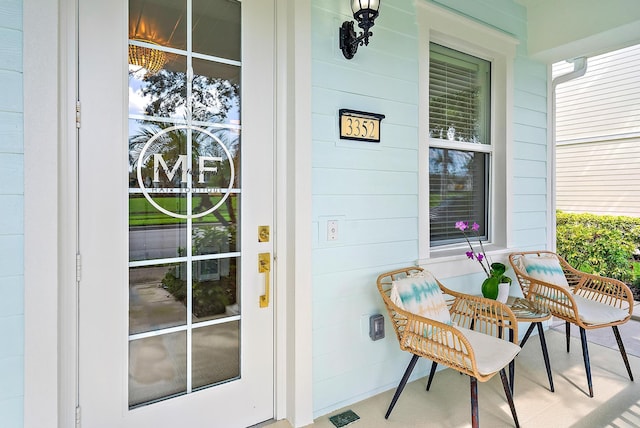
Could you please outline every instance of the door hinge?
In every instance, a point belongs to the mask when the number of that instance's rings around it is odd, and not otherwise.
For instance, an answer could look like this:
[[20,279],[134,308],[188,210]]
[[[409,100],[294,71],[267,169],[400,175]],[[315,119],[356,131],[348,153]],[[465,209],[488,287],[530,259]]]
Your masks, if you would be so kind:
[[81,104],[79,100],[77,100],[76,103],[75,113],[76,121],[76,128],[80,128],[81,126]]
[[81,415],[80,406],[77,406],[75,410],[75,422],[76,428],[80,428],[81,424]]
[[78,252],[76,255],[76,281],[79,282],[81,281],[81,271],[82,267],[81,262],[81,256]]

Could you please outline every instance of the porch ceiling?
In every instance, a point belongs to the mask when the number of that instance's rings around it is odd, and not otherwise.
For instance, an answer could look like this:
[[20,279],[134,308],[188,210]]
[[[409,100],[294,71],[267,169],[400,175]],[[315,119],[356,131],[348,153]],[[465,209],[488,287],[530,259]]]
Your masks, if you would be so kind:
[[514,0],[526,8],[527,14],[528,38],[527,47],[530,56],[538,60],[552,63],[581,56],[590,56],[640,43],[640,3],[636,0],[610,0],[606,1],[596,0]]

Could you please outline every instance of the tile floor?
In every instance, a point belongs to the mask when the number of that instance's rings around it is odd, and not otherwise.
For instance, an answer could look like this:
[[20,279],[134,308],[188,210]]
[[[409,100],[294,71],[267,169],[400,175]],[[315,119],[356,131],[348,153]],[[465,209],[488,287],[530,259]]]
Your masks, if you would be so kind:
[[[545,334],[549,351],[556,393],[550,392],[537,335],[532,337],[516,359],[515,404],[521,427],[550,428],[640,427],[640,321],[632,320],[619,329],[628,354],[632,370],[638,381],[631,383],[613,338],[613,350],[608,336],[614,337],[610,328],[587,332],[593,380],[594,398],[589,398],[579,337],[572,335],[570,353],[566,354],[564,336],[564,323],[553,325]],[[469,379],[448,369],[438,372],[429,392],[425,391],[426,379],[419,379],[407,385],[388,420],[383,418],[394,391],[388,391],[318,418],[308,427],[317,428],[335,428],[328,418],[349,409],[361,417],[348,428],[410,427],[447,428],[470,426]],[[481,427],[514,427],[499,375],[487,382],[478,384]],[[288,421],[279,421],[266,426],[270,428],[292,428]]]

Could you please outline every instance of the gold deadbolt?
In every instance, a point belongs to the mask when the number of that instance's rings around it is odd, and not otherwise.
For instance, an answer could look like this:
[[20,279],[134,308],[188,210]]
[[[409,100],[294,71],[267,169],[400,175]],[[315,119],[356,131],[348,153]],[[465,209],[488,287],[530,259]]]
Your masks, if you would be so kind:
[[267,224],[267,226],[258,226],[258,242],[269,242],[270,238],[270,228]]

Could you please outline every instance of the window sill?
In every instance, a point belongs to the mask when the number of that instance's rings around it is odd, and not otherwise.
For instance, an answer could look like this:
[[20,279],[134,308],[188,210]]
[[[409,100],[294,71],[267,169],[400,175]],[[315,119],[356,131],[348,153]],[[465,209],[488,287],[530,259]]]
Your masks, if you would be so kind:
[[[457,246],[454,248],[432,249],[430,253],[430,258],[417,260],[416,264],[421,267],[433,273],[435,277],[441,279],[476,274],[484,274],[477,261],[468,259],[465,253],[469,250],[467,246]],[[486,254],[491,262],[500,262],[509,267],[508,254],[516,250],[495,245],[485,245]]]

